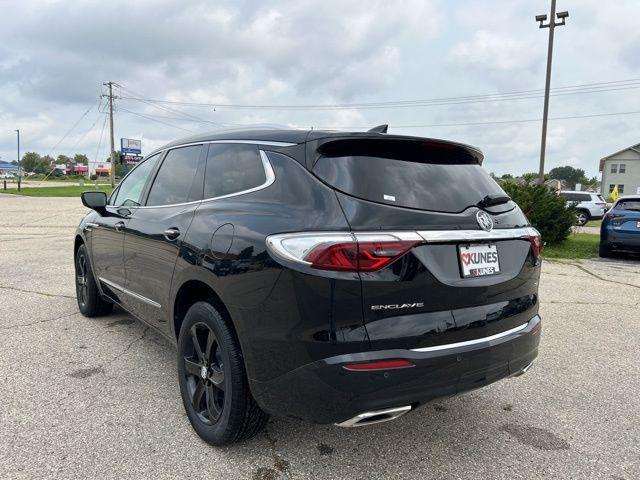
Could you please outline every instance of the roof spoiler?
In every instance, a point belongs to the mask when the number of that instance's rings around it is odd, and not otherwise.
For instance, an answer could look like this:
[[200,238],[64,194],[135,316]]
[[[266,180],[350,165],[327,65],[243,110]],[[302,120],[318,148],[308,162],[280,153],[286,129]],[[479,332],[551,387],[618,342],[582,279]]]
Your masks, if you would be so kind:
[[375,133],[379,133],[386,134],[388,130],[388,124],[383,124],[374,127],[368,130],[368,132]]

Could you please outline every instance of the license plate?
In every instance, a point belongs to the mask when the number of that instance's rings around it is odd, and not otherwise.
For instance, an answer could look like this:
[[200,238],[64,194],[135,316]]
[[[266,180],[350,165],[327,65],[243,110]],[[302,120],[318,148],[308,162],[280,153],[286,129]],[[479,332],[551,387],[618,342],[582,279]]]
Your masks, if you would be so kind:
[[470,245],[459,247],[459,256],[463,277],[476,277],[496,274],[500,272],[498,254],[496,245]]

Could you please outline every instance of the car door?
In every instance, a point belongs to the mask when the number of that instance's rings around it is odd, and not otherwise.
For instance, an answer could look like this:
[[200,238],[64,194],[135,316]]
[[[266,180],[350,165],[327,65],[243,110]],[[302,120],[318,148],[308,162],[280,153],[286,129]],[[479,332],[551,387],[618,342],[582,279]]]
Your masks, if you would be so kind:
[[203,195],[204,161],[203,145],[190,145],[172,149],[167,152],[148,191],[145,205],[134,210],[130,216],[124,243],[124,258],[127,298],[127,307],[137,316],[153,326],[162,329],[167,328],[167,320],[171,317],[169,295],[174,268],[183,240]]
[[160,156],[155,155],[143,161],[125,177],[111,196],[104,215],[98,215],[89,226],[92,264],[95,275],[100,282],[103,292],[120,302],[125,303],[122,295],[125,283],[124,256],[124,237],[131,213],[140,203],[147,183]]

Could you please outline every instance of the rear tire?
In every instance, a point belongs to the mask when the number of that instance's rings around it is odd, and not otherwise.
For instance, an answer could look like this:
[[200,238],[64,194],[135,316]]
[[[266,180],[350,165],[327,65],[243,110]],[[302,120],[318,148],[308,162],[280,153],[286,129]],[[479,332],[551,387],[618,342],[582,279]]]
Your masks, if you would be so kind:
[[589,213],[585,211],[579,209],[576,213],[576,217],[577,217],[576,221],[576,225],[579,226],[584,226],[589,221],[590,217]]
[[600,243],[599,250],[599,256],[602,258],[610,258],[612,253],[611,247],[601,244]]
[[78,307],[83,316],[90,317],[101,316],[109,314],[113,308],[113,303],[107,301],[102,298],[95,280],[91,265],[85,245],[83,243],[76,252],[75,261],[76,291]]
[[180,390],[187,416],[196,433],[206,442],[213,445],[224,445],[253,437],[265,427],[269,417],[262,411],[253,398],[249,389],[245,368],[239,344],[234,333],[217,310],[208,302],[196,302],[187,312],[181,327],[178,342],[178,370]]

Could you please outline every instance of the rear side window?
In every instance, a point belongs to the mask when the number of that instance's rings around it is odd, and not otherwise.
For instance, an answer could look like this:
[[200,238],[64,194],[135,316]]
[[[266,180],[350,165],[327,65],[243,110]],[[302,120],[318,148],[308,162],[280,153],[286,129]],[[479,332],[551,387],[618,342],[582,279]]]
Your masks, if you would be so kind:
[[204,164],[201,160],[201,152],[202,146],[198,145],[173,149],[168,152],[158,172],[151,188],[147,202],[148,206],[179,204],[202,199]]
[[592,200],[591,197],[591,195],[587,193],[578,193],[577,195],[576,193],[577,199],[577,200],[583,202],[581,201],[589,202]]
[[204,198],[213,198],[238,193],[258,187],[266,182],[265,170],[257,146],[241,144],[210,144],[207,159],[204,190]]
[[313,170],[320,179],[344,193],[366,200],[402,207],[444,212],[456,213],[476,204],[488,195],[507,196],[498,184],[482,169],[477,160],[461,148],[450,145],[432,145],[428,142],[416,142],[406,148],[402,145],[390,145],[381,141],[377,147],[373,141],[366,147],[355,146],[351,153],[348,148],[322,149]]

